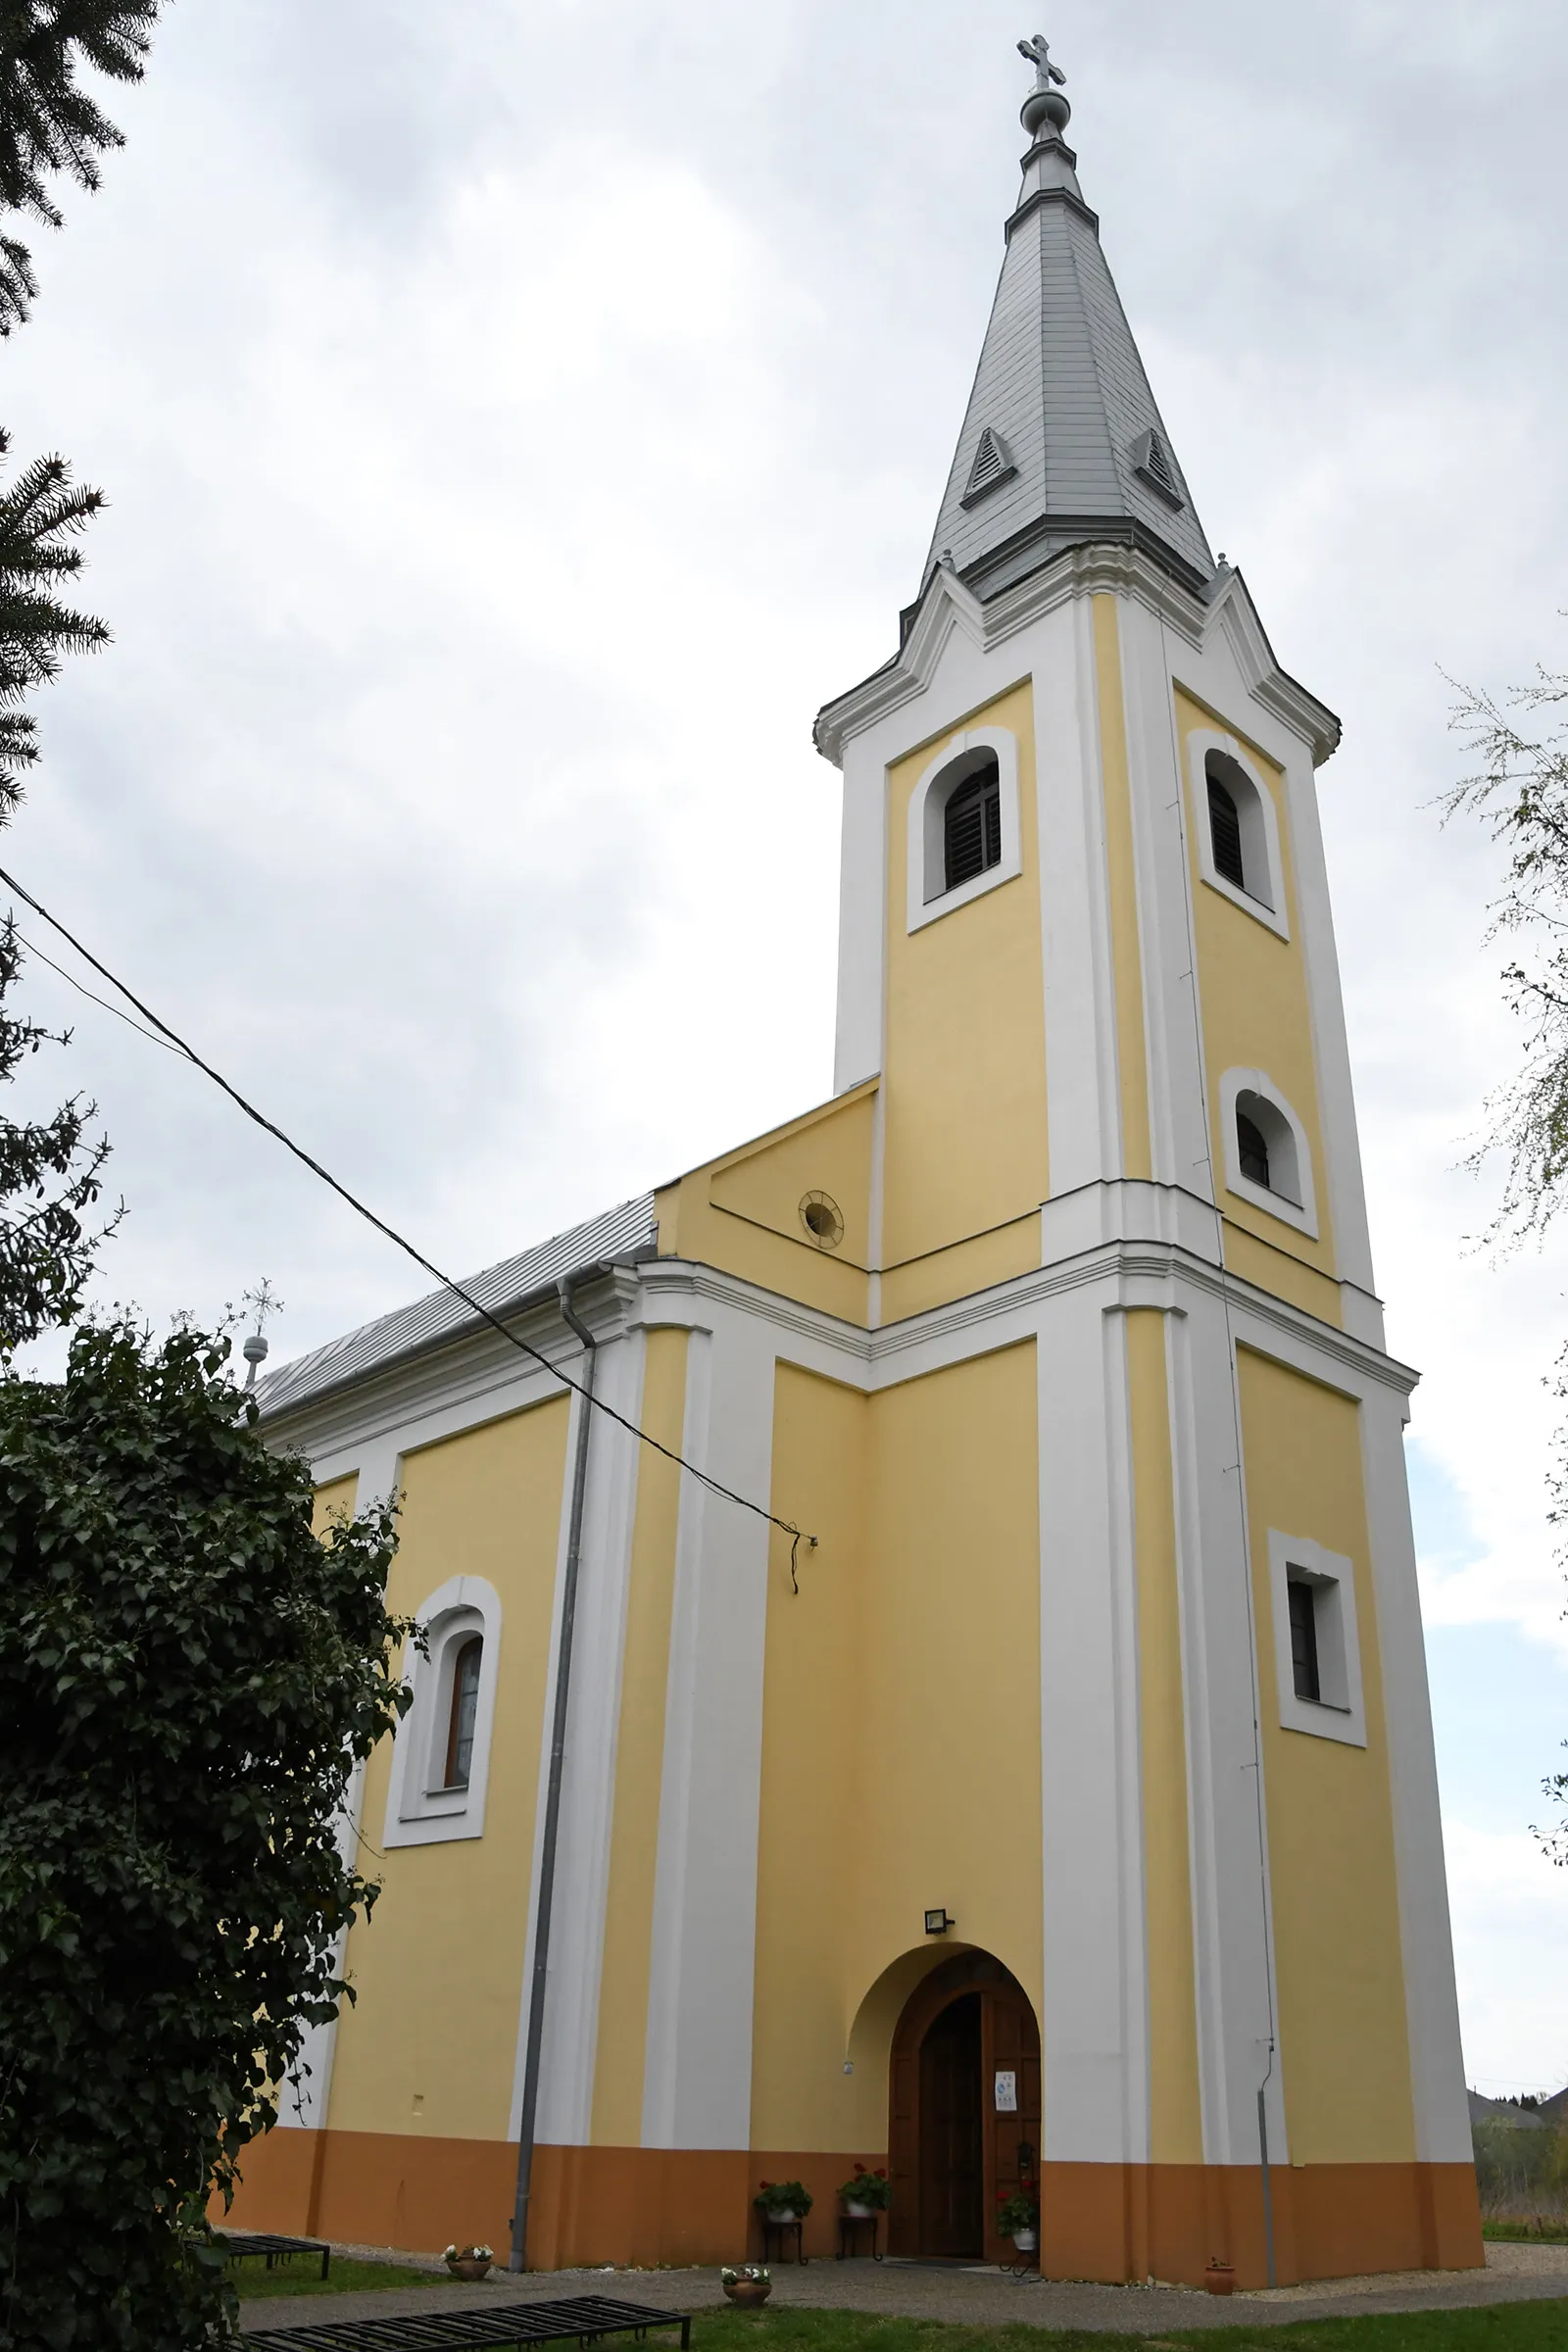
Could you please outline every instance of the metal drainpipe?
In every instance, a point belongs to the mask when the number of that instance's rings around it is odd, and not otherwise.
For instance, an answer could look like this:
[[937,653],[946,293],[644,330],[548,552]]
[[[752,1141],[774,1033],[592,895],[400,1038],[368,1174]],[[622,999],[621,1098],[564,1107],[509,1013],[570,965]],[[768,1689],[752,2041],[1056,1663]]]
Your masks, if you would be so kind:
[[526,2268],[527,2238],[549,1952],[575,1615],[598,1343],[573,1309],[570,1280],[564,1278],[557,1285],[562,1316],[584,1347],[583,1399],[579,1412],[557,1664],[553,1727],[548,1775],[520,2118],[518,2162],[509,2268],[518,2274]]

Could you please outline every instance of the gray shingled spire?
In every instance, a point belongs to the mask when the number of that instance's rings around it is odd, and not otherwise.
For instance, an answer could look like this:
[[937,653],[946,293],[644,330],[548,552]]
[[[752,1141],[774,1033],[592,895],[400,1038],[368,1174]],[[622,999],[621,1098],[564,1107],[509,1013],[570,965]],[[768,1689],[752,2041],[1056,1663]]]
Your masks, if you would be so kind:
[[949,560],[976,594],[986,598],[1033,570],[1067,544],[1108,540],[1137,543],[1196,587],[1212,579],[1215,566],[1160,418],[1076,174],[1076,156],[1062,138],[1071,112],[1043,37],[1018,46],[1037,66],[1037,81],[1020,118],[1030,138],[1019,204],[1006,223],[1006,251],[979,367],[932,544],[926,579],[939,560]]

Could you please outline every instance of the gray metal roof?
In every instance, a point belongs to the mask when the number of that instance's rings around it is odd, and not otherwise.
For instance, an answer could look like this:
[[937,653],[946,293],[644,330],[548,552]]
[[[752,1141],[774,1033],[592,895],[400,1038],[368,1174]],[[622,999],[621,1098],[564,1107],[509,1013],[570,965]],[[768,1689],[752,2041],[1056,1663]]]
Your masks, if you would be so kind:
[[[945,554],[975,592],[987,597],[1033,570],[1065,546],[1093,539],[1127,538],[1145,546],[1198,585],[1213,576],[1214,564],[1172,450],[1100,243],[1097,218],[1082,201],[1073,153],[1059,136],[1067,102],[1051,99],[1057,122],[1035,120],[1020,204],[1006,225],[1006,249],[979,366],[932,542],[925,579]],[[1011,469],[999,471],[980,444],[987,431],[1000,440]],[[1181,503],[1159,493],[1162,474]],[[1146,436],[1153,432],[1160,443],[1151,460]]]
[[[447,1289],[384,1315],[289,1363],[258,1383],[257,1396],[264,1417],[270,1418],[478,1325],[470,1306]],[[653,1194],[648,1192],[464,1281],[464,1289],[492,1313],[505,1314],[571,1271],[609,1259],[623,1259],[652,1249],[657,1231]]]

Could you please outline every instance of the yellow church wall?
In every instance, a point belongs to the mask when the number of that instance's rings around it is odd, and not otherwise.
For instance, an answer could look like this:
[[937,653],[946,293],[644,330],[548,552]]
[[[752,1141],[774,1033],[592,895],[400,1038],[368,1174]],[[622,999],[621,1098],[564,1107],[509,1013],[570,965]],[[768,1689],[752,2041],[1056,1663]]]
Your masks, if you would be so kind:
[[1181,1643],[1165,1318],[1154,1310],[1137,1310],[1126,1317],[1138,1613],[1141,1761],[1150,1997],[1152,2160],[1157,2164],[1200,2164],[1203,2160],[1189,1849],[1184,1682]]
[[[1408,2163],[1415,2150],[1390,1778],[1384,1721],[1376,1600],[1371,1577],[1357,1404],[1267,1357],[1241,1349],[1239,1372],[1256,1634],[1282,2061],[1291,2157],[1297,2165]],[[1314,1541],[1352,1561],[1368,1745],[1364,1749],[1281,1727],[1268,1541],[1270,1530]]]
[[[680,1481],[677,1465],[641,1446],[630,1565],[591,2126],[591,2140],[600,2145],[636,2146],[641,2138],[653,1918]],[[641,1426],[650,1437],[678,1451],[684,1424],[688,1339],[684,1331],[662,1328],[647,1335]]]
[[[895,764],[888,770],[887,1018],[884,1087],[883,1318],[965,1294],[975,1285],[971,1263],[957,1257],[946,1268],[931,1264],[932,1253],[978,1235],[993,1236],[1042,1203],[1049,1190],[1043,984],[1032,686],[1013,686]],[[910,933],[906,928],[908,807],[918,780],[953,735],[980,725],[1010,729],[1018,744],[1022,873]],[[997,1247],[998,1279],[1039,1262],[1038,1231],[1027,1244],[1016,1235]]]
[[[1237,739],[1271,795],[1276,818],[1290,938],[1286,940],[1203,881],[1199,861],[1195,815],[1188,828],[1199,993],[1207,1076],[1216,1189],[1228,1224],[1227,1244],[1239,1271],[1330,1322],[1341,1321],[1332,1230],[1307,978],[1300,946],[1300,923],[1288,803],[1281,769],[1228,718],[1177,687],[1175,703],[1183,777],[1191,775],[1189,745],[1193,733],[1220,728]],[[1284,1092],[1305,1130],[1311,1153],[1319,1234],[1316,1240],[1228,1191],[1225,1185],[1219,1084],[1226,1070],[1238,1067],[1263,1069]],[[1326,1280],[1300,1287],[1281,1260],[1292,1257]],[[1244,1236],[1251,1235],[1262,1245],[1250,1250]]]
[[323,1537],[332,1520],[345,1514],[352,1515],[356,1506],[358,1473],[352,1473],[317,1488],[315,1494],[313,1513],[313,1531],[318,1538]]
[[1039,1563],[1036,1367],[1032,1341],[865,1396],[781,1363],[775,1392],[774,1493],[820,1535],[819,1549],[802,1560],[800,1596],[790,1592],[787,1540],[776,1538],[770,1565],[764,1687],[753,2102],[753,2145],[765,2149],[874,2152],[887,2148],[888,2049],[898,2006],[863,2003],[887,1971],[902,1966],[911,1984],[927,1964],[922,1913],[940,1902],[958,1920],[960,1938],[996,1954],[1036,1995],[1043,1981],[1040,1797]]
[[[401,1544],[388,1582],[388,1607],[414,1615],[431,1592],[458,1573],[485,1578],[500,1596],[502,1618],[483,1838],[368,1851],[362,1859],[382,1886],[376,1907],[350,1935],[346,1971],[358,1998],[339,2018],[328,2122],[334,2131],[462,2140],[506,2138],[513,2072],[495,2056],[514,2049],[520,2002],[528,1886],[569,1413],[566,1398],[556,1398],[405,1457]],[[368,1764],[363,1816],[368,1850],[378,1846],[386,1812],[392,1742],[382,1741]],[[522,1858],[517,1868],[497,1867],[507,1854]]]
[[1150,1102],[1141,944],[1134,858],[1131,788],[1121,659],[1118,598],[1099,593],[1092,602],[1115,1005],[1122,1140],[1122,1173],[1134,1180],[1152,1176]]
[[[862,1326],[867,1323],[870,1177],[876,1081],[872,1080],[713,1161],[698,1166],[655,1194],[660,1252],[703,1262]],[[811,1192],[827,1193],[841,1214],[845,1231],[831,1250],[811,1240],[801,1218],[802,1201]]]

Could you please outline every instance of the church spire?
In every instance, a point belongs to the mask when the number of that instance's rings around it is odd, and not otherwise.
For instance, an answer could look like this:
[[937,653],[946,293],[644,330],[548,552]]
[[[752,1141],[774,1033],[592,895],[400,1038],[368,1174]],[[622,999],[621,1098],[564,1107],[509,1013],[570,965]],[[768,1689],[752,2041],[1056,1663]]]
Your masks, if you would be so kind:
[[1161,420],[1099,240],[1099,220],[1082,198],[1074,153],[1064,136],[1071,110],[1044,36],[1017,45],[1037,72],[1020,117],[1029,140],[1019,200],[1005,226],[1006,247],[994,307],[926,568],[949,562],[982,599],[995,594],[1071,544],[1108,540],[1137,544],[1194,587],[1207,584],[1216,569]]

